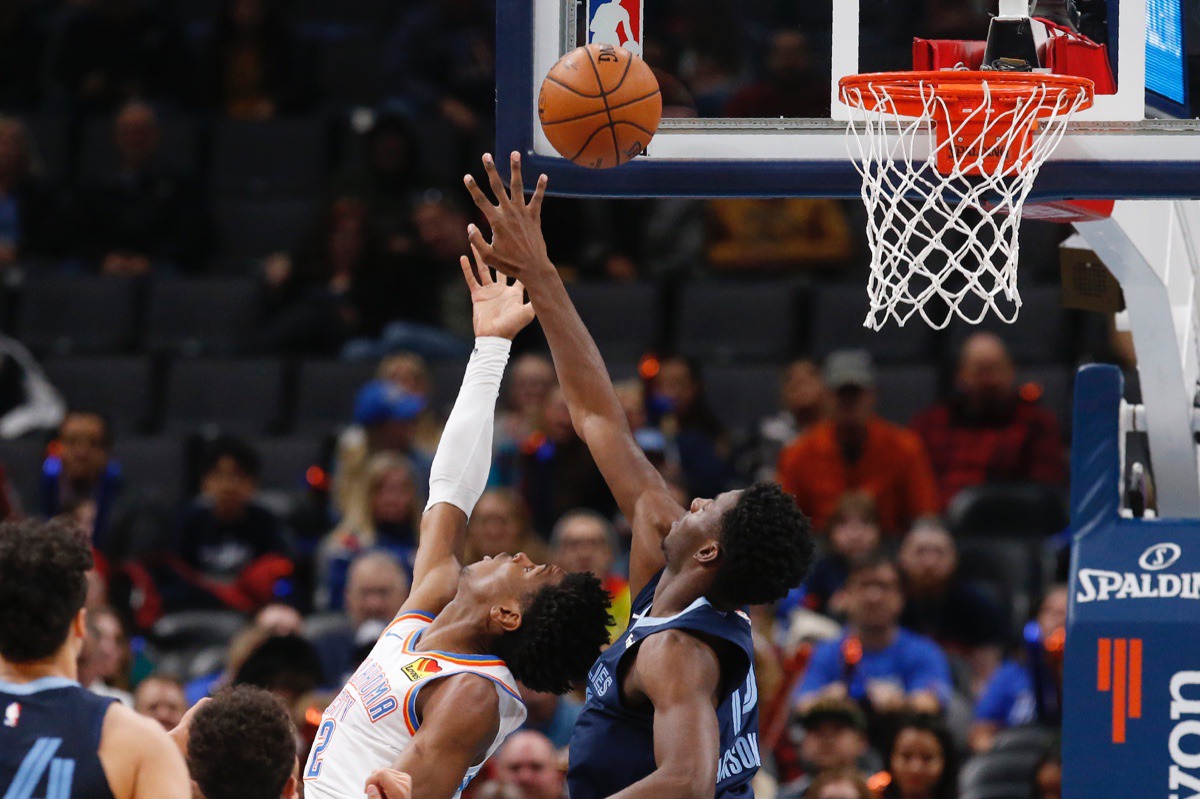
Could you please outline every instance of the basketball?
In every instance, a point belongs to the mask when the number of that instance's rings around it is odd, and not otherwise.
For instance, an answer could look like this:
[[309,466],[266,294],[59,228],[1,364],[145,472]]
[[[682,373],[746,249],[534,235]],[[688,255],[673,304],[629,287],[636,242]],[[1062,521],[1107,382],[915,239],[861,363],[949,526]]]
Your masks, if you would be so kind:
[[576,164],[591,168],[608,168],[624,164],[643,153],[658,127],[662,111],[662,101],[658,83],[650,67],[639,57],[620,47],[604,44],[590,44],[568,53],[554,65],[543,82],[538,100],[539,119],[546,136],[560,154]]

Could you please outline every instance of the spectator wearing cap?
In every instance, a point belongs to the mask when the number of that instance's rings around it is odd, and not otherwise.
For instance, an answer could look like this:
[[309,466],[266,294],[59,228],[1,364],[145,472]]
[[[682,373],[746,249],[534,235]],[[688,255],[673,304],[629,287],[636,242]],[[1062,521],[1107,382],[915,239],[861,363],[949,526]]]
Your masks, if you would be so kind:
[[619,544],[612,522],[595,512],[587,509],[577,509],[564,514],[554,526],[550,540],[550,562],[569,572],[590,572],[599,578],[612,599],[611,614],[614,622],[609,626],[609,641],[613,639],[628,627],[631,603],[628,581],[614,570]]
[[905,628],[932,638],[949,654],[962,659],[969,668],[971,679],[970,693],[974,696],[999,664],[1003,648],[1009,641],[1008,613],[1002,605],[977,587],[959,577],[957,549],[953,538],[937,519],[927,518],[917,521],[902,541],[898,556],[906,598],[901,623]]
[[138,276],[165,268],[194,269],[202,265],[207,238],[203,204],[191,176],[180,175],[161,161],[161,126],[155,109],[142,102],[131,102],[122,107],[114,121],[113,138],[119,161],[81,186],[73,211],[78,234],[78,256],[93,264],[105,275]]
[[993,333],[979,332],[966,339],[960,351],[953,397],[921,412],[911,424],[926,446],[944,505],[964,488],[994,482],[1031,481],[1059,487],[1065,480],[1065,461],[1060,430],[1055,414],[1040,403],[1037,397],[1018,389],[1015,366],[1003,341]]
[[825,382],[833,398],[830,416],[799,437],[779,455],[778,480],[811,518],[815,529],[825,529],[840,497],[848,491],[859,490],[870,494],[877,504],[880,525],[885,534],[895,534],[909,526],[916,518],[938,512],[940,508],[936,485],[924,447],[916,435],[879,417],[875,412],[874,367],[867,351],[835,351],[825,362]]
[[817,779],[829,773],[854,773],[861,779],[863,762],[870,750],[867,735],[867,718],[856,703],[846,698],[830,698],[817,700],[800,718],[804,733],[799,749],[800,759],[805,772],[803,776],[781,788],[778,799],[801,799]]
[[318,607],[330,610],[341,610],[351,562],[363,552],[380,551],[388,553],[400,564],[407,574],[411,574],[417,539],[417,532],[423,501],[408,459],[393,452],[383,452],[371,457],[366,467],[366,478],[350,498],[341,523],[323,540],[318,553],[318,593],[316,598]]
[[1039,604],[1036,616],[1024,629],[1023,653],[1016,658],[1006,661],[994,672],[976,703],[975,719],[970,732],[970,748],[976,752],[984,752],[990,749],[997,733],[1004,728],[1034,723],[1056,726],[1061,724],[1061,699],[1064,634],[1069,595],[1067,585],[1052,586]]
[[368,495],[368,464],[373,456],[380,453],[392,453],[409,461],[415,486],[427,486],[433,458],[417,448],[416,439],[420,416],[426,407],[425,399],[388,380],[373,380],[360,389],[355,400],[353,425],[343,432],[338,441],[334,483],[336,509],[345,517],[359,498]]
[[842,635],[817,647],[795,696],[801,711],[808,711],[819,699],[848,697],[862,704],[870,716],[886,718],[908,711],[939,714],[948,704],[952,696],[949,665],[944,654],[933,640],[901,628],[899,621],[904,601],[899,568],[886,554],[877,553],[857,563],[850,572],[846,586],[848,622]]
[[550,394],[544,409],[542,429],[529,437],[523,445],[519,462],[521,492],[529,506],[533,527],[545,540],[560,517],[568,511],[577,508],[589,508],[608,518],[616,511],[615,502],[587,446],[576,433],[567,404],[560,390],[556,388]]
[[380,362],[376,372],[376,379],[385,380],[398,386],[408,393],[425,401],[425,409],[418,415],[414,444],[415,448],[431,457],[436,451],[445,423],[445,416],[434,406],[435,392],[434,379],[426,360],[416,353],[402,351],[385,356]]
[[245,611],[256,610],[272,601],[291,572],[289,549],[282,523],[271,511],[254,501],[261,464],[258,454],[247,442],[232,436],[222,436],[209,445],[203,459],[200,495],[184,510],[179,526],[178,551],[182,565],[178,570],[182,583],[175,586],[180,592],[175,601],[177,607],[212,607],[214,600],[218,605]]

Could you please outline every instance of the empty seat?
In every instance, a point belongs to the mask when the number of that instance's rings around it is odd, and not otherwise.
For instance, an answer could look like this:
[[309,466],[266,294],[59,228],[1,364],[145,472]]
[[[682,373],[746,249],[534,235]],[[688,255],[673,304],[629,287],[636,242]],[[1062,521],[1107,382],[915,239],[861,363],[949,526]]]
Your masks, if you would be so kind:
[[45,114],[25,117],[24,119],[38,156],[38,161],[43,166],[43,178],[53,184],[60,183],[70,175],[73,164],[73,149],[71,123],[67,115]]
[[302,119],[297,118],[255,122],[224,120],[217,123],[214,134],[211,164],[211,188],[219,195],[276,197],[305,194],[319,189],[326,171],[327,151],[325,124],[322,118]]
[[1068,524],[1062,490],[1029,482],[1010,484],[990,484],[964,488],[951,501],[946,511],[946,522],[957,535],[996,538],[1022,538],[1039,541],[1062,530]]
[[[356,106],[375,106],[381,95],[381,45],[376,41],[354,37],[320,42],[317,56],[319,85],[322,97],[328,107],[341,109]],[[373,4],[380,6],[387,5],[373,0]]]
[[120,466],[125,486],[132,494],[152,500],[169,507],[183,500],[185,489],[185,448],[182,440],[174,436],[158,436],[154,437],[116,437],[114,441],[113,454]]
[[299,436],[283,438],[261,438],[252,443],[261,458],[260,486],[269,491],[298,491],[304,489],[306,473],[310,466],[319,465],[322,453],[322,439],[315,436]]
[[211,646],[228,645],[233,637],[237,635],[247,622],[241,614],[233,611],[211,610],[195,611],[182,611],[166,614],[155,623],[150,633],[150,641],[161,651],[193,650]]
[[257,324],[259,313],[259,298],[257,285],[253,281],[234,279],[172,279],[155,281],[150,293],[146,341],[148,348],[159,351],[171,351],[191,355],[206,353],[231,353],[248,346]]
[[1045,752],[1061,734],[1052,728],[1030,725],[1003,729],[997,733],[993,743],[992,750],[997,752],[1018,750],[1023,751]]
[[272,253],[293,250],[303,244],[315,215],[313,203],[309,200],[218,200],[214,205],[214,220],[218,252],[228,260],[242,260],[264,256]]
[[776,412],[780,407],[780,392],[781,370],[773,365],[715,365],[702,370],[707,396],[712,409],[723,423],[734,429],[745,431],[753,429],[761,419]]
[[294,423],[293,428],[300,433],[329,432],[352,421],[354,402],[357,391],[375,375],[376,365],[372,362],[314,361],[302,363],[299,375]]
[[1021,287],[1022,306],[1015,321],[1010,325],[992,316],[985,317],[978,326],[957,320],[950,325],[947,358],[956,359],[963,343],[971,334],[981,330],[998,334],[1005,342],[1014,360],[1020,365],[1059,363],[1073,360],[1074,334],[1070,313],[1061,307],[1061,289],[1057,286],[1026,285]]
[[58,354],[85,353],[113,353],[128,349],[134,343],[137,327],[136,281],[123,278],[99,277],[53,277],[31,281],[25,286],[20,303],[19,339],[37,352]]
[[990,797],[1009,796],[1008,786],[1026,785],[1024,797],[1029,795],[1029,786],[1032,782],[1034,768],[1041,754],[1035,752],[1013,751],[987,753],[973,758],[964,766],[959,776],[959,788],[963,795],[969,792],[973,795]]
[[[193,117],[182,115],[160,116],[161,146],[159,154],[159,163],[175,174],[185,177],[195,177],[198,173],[200,142],[199,125]],[[113,119],[109,117],[92,117],[85,122],[82,135],[79,172],[83,178],[92,178],[110,173],[119,167],[119,158],[113,135]]]
[[173,432],[215,429],[243,435],[268,434],[278,429],[282,415],[284,368],[278,360],[220,360],[178,361],[171,369],[167,385],[164,428]]
[[46,455],[46,442],[43,436],[35,435],[13,440],[0,440],[0,462],[25,511],[36,513],[39,506],[39,488],[42,470],[42,464]]
[[845,349],[866,349],[879,363],[924,361],[928,358],[933,348],[933,333],[921,318],[910,319],[902,328],[891,320],[881,332],[862,327],[870,305],[865,285],[821,285],[812,296],[809,317],[809,339],[811,352],[821,359],[834,351]]
[[652,283],[618,283],[607,282],[573,284],[568,288],[571,299],[606,360],[635,360],[658,343],[661,313],[658,287]]
[[675,346],[681,353],[704,360],[729,360],[780,361],[789,354],[795,344],[796,322],[795,292],[791,283],[780,281],[743,283],[739,282],[708,281],[688,284],[683,290],[675,330]]
[[44,366],[50,380],[61,393],[70,408],[97,410],[106,416],[115,434],[122,435],[146,428],[152,417],[153,377],[152,365],[148,359],[137,357],[98,357],[94,358],[64,358],[47,361]]
[[876,375],[877,393],[876,411],[884,418],[901,425],[908,425],[915,415],[936,401],[938,393],[938,375],[935,367],[922,365],[916,366],[895,365],[878,367]]

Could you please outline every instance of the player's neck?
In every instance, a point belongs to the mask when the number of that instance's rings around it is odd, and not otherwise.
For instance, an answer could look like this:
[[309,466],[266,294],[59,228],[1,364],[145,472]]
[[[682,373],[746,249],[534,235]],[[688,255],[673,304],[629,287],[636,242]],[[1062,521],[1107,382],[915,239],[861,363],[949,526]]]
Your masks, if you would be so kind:
[[76,662],[68,646],[63,646],[58,652],[46,659],[25,663],[15,663],[0,657],[0,681],[15,684],[24,684],[48,677],[62,677],[74,681],[78,679]]
[[670,616],[684,611],[705,593],[709,586],[706,576],[697,570],[687,569],[676,573],[668,565],[656,589],[652,602],[651,613],[656,617]]
[[464,654],[490,654],[492,640],[480,625],[478,609],[471,609],[457,599],[447,605],[438,615],[421,636],[415,647],[416,651],[436,650]]

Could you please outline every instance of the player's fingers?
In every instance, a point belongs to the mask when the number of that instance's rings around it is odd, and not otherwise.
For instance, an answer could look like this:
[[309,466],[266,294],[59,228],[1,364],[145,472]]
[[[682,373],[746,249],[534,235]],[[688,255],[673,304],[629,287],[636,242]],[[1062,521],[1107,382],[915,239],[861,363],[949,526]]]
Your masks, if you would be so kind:
[[517,201],[524,202],[524,192],[521,168],[521,157],[519,152],[513,151],[510,157],[510,193],[513,201]]
[[508,194],[503,184],[499,175],[493,158],[490,153],[486,153],[483,157],[484,168],[489,180],[492,189],[497,199],[498,204],[502,207],[506,205],[509,201]]
[[548,181],[548,177],[543,173],[539,178],[528,207],[533,214],[540,220],[540,215],[543,201]]
[[470,259],[464,255],[460,257],[460,266],[465,280],[469,288],[473,291],[479,284],[478,276],[473,268]]
[[468,226],[468,240],[474,251],[481,257],[484,264],[492,263],[492,254],[493,250],[490,244],[487,242],[482,233],[476,225],[472,224]]
[[475,243],[473,241],[470,246],[474,255],[477,271],[479,281],[482,286],[487,286],[491,285],[495,282],[490,269]]
[[366,795],[367,799],[383,799],[379,790],[374,784],[368,784],[366,788]]
[[490,223],[495,213],[496,207],[487,197],[482,191],[474,177],[469,174],[464,176],[464,183],[475,204]]

